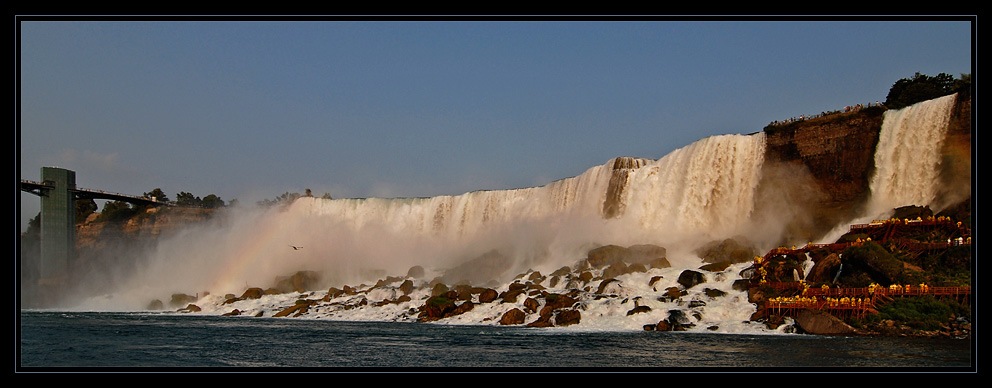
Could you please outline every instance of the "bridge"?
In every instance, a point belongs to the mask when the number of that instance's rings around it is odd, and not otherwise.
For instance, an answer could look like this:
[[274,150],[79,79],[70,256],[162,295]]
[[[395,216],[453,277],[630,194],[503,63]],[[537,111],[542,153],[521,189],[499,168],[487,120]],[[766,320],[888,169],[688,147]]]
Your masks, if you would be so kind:
[[68,279],[69,265],[70,258],[75,255],[75,201],[83,199],[103,199],[128,202],[139,205],[160,206],[172,206],[171,204],[151,198],[114,193],[97,190],[77,188],[74,171],[56,167],[42,167],[40,181],[20,180],[20,190],[41,197],[41,252],[38,284],[45,286],[57,286],[64,285]]

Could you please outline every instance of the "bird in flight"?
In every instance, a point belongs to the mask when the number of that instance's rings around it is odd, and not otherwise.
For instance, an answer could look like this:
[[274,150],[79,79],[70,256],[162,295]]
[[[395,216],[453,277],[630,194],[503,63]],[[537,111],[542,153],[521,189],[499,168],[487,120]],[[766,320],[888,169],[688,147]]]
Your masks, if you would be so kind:
[[300,246],[289,245],[295,250],[299,250],[303,248]]

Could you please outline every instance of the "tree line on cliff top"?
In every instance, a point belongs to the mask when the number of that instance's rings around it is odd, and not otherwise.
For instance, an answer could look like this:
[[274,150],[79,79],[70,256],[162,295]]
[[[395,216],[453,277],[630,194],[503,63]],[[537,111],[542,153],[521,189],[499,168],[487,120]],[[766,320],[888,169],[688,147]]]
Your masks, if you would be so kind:
[[890,109],[900,109],[913,104],[955,93],[970,95],[971,79],[971,74],[962,74],[961,78],[957,79],[947,73],[941,73],[933,77],[917,72],[913,77],[900,79],[893,84],[886,98],[884,105]]

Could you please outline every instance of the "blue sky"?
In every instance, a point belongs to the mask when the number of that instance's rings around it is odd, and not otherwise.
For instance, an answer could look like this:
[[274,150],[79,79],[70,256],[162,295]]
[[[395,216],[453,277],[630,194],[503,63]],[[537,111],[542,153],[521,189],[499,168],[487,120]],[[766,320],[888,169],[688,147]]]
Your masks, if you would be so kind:
[[[840,109],[851,104],[883,101],[892,83],[918,72],[930,75],[972,73],[972,23],[966,21],[691,21],[665,20],[621,21],[605,19],[598,21],[165,21],[23,21],[19,23],[20,130],[18,159],[20,179],[38,180],[42,166],[58,166],[77,171],[77,186],[138,195],[160,187],[172,200],[182,190],[201,197],[212,194],[247,205],[288,192],[328,193],[334,197],[406,197],[461,194],[468,191],[538,186],[577,174],[617,156],[656,158],[710,135],[757,132],[773,120]],[[21,192],[19,228],[38,212],[38,198]]]

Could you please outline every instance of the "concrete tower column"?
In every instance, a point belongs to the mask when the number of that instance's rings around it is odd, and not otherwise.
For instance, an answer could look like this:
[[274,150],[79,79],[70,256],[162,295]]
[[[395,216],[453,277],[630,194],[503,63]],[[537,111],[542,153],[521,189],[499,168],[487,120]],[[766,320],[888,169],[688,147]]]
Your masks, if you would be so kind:
[[52,167],[43,167],[41,170],[42,182],[54,188],[45,192],[41,199],[41,260],[39,268],[39,284],[46,286],[61,286],[67,283],[70,259],[75,253],[75,203],[73,191],[76,187],[74,171]]

